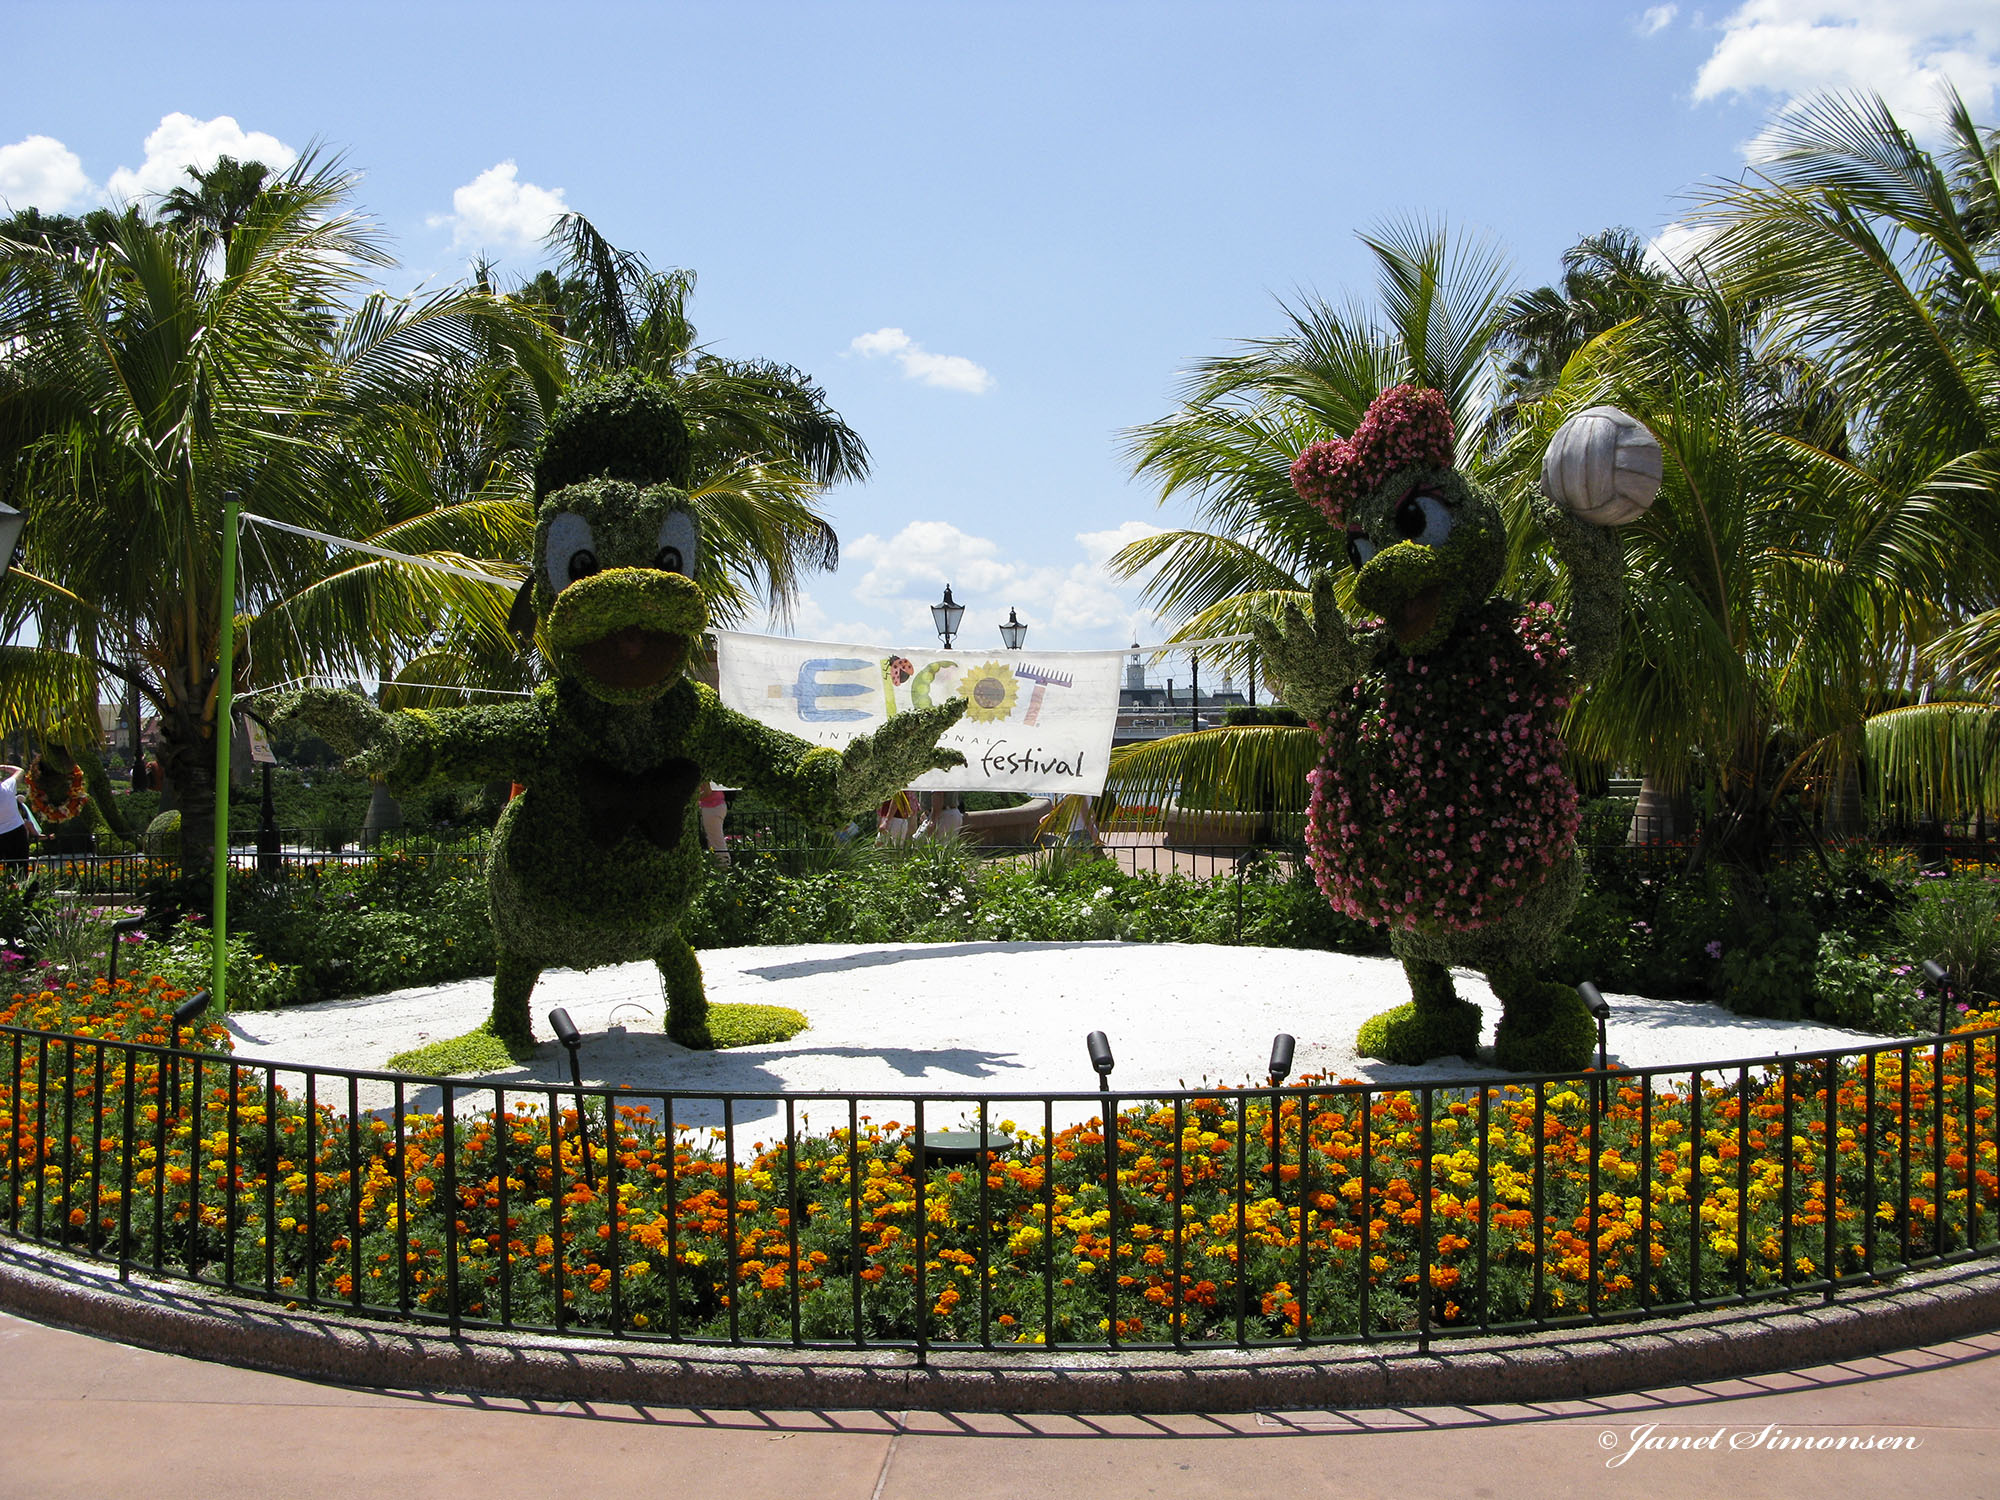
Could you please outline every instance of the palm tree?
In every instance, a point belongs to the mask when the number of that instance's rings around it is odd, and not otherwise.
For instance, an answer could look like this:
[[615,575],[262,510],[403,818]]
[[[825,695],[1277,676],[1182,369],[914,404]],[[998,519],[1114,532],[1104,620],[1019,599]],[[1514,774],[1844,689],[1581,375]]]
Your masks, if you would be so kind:
[[2000,333],[1999,150],[1955,93],[1948,95],[1942,153],[1922,151],[1878,97],[1828,96],[1788,113],[1773,125],[1753,179],[1716,192],[1702,220],[1714,232],[1701,263],[1740,305],[1762,309],[1769,352],[1797,373],[1782,453],[1787,482],[1774,504],[1802,490],[1837,508],[1825,541],[1793,585],[1818,597],[1830,577],[1858,585],[1773,620],[1774,632],[1805,622],[1843,637],[1852,655],[1839,674],[1847,700],[1837,720],[1802,715],[1791,725],[1794,744],[1849,759],[1864,741],[1879,793],[1891,802],[1956,817],[2000,808],[2000,711]]
[[[218,248],[204,228],[125,216],[98,247],[9,242],[0,256],[0,487],[29,514],[26,557],[0,600],[0,631],[13,640],[31,623],[36,644],[7,648],[0,732],[58,726],[93,710],[106,679],[130,688],[161,717],[163,766],[181,796],[185,867],[205,866],[212,843],[221,517],[229,493],[265,516],[406,551],[493,558],[524,551],[517,510],[476,503],[424,510],[396,505],[379,436],[415,419],[425,391],[466,362],[509,360],[532,405],[552,400],[558,381],[543,328],[520,310],[475,290],[454,289],[415,303],[367,291],[368,270],[391,263],[366,225],[343,207],[352,183],[337,167],[306,158],[253,201]],[[276,534],[247,550],[238,610],[252,618],[234,690],[297,671],[355,672],[388,653],[417,651],[436,637],[441,610],[505,616],[501,591],[390,562],[329,563],[323,544]]]
[[1508,359],[1501,376],[1499,415],[1506,421],[1522,402],[1547,396],[1570,358],[1591,339],[1645,312],[1667,280],[1666,271],[1648,261],[1646,247],[1629,228],[1612,228],[1585,237],[1563,253],[1561,282],[1517,293],[1508,303],[1497,330],[1499,348]]
[[[1464,465],[1481,468],[1497,338],[1509,305],[1505,259],[1486,241],[1456,238],[1443,226],[1406,220],[1360,236],[1378,266],[1378,308],[1332,306],[1316,297],[1284,308],[1287,330],[1198,363],[1187,378],[1180,409],[1127,435],[1134,473],[1158,482],[1162,504],[1178,496],[1192,500],[1200,524],[1147,537],[1122,548],[1107,564],[1120,578],[1147,578],[1143,594],[1176,624],[1171,640],[1246,633],[1250,621],[1307,598],[1315,574],[1344,564],[1345,537],[1291,487],[1290,464],[1311,441],[1351,433],[1381,390],[1405,381],[1440,390],[1452,404]],[[1124,799],[1157,806],[1176,793],[1194,806],[1298,812],[1305,808],[1305,773],[1318,759],[1317,736],[1309,729],[1264,725],[1204,730],[1122,750],[1114,757],[1110,788]],[[1241,647],[1219,651],[1233,671],[1257,672],[1253,654]]]
[[255,161],[241,162],[224,154],[208,170],[187,166],[184,174],[195,184],[192,188],[177,186],[161,195],[156,214],[162,222],[181,228],[197,230],[211,241],[225,245],[267,190],[268,168]]

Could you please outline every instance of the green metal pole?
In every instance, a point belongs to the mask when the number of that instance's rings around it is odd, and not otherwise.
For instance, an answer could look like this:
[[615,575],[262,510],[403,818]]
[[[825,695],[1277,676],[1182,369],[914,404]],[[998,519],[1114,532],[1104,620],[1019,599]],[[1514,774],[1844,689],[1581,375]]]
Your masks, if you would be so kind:
[[215,725],[216,757],[215,817],[212,862],[212,943],[210,993],[216,1014],[226,1014],[226,951],[227,931],[226,892],[229,869],[229,791],[231,760],[233,657],[239,497],[233,493],[225,497],[220,608],[220,637]]

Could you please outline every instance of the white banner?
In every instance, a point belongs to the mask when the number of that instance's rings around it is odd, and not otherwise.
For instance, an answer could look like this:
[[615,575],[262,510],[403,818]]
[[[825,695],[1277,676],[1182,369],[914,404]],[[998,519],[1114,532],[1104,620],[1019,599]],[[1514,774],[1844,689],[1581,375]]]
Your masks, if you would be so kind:
[[969,790],[1096,795],[1103,787],[1119,702],[1120,651],[1046,653],[919,650],[825,642],[717,631],[719,690],[725,705],[773,727],[835,750],[876,729],[897,713],[964,697],[969,710],[939,743],[964,753],[967,765],[950,771],[932,771],[912,784],[919,790]]

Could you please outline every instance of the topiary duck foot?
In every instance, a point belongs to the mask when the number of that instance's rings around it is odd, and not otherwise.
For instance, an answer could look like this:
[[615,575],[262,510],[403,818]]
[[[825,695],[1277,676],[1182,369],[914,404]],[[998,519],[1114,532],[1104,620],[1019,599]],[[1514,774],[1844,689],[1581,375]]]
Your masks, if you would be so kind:
[[675,1043],[693,1050],[712,1050],[717,1046],[711,1031],[706,1011],[691,1016],[685,1014],[680,1007],[670,1008],[666,1028],[666,1036]]
[[1496,1029],[1495,1061],[1508,1072],[1549,1073],[1588,1069],[1595,1061],[1596,1025],[1580,996],[1570,986],[1548,981],[1534,981],[1502,994],[1504,1013]]
[[433,1042],[392,1056],[385,1065],[393,1071],[434,1076],[450,1076],[496,1072],[530,1060],[537,1050],[532,1036],[524,1040],[499,1035],[489,1021],[460,1036]]
[[1414,1000],[1389,1009],[1365,1021],[1357,1036],[1357,1050],[1364,1056],[1397,1065],[1416,1066],[1438,1057],[1454,1055],[1468,1059],[1475,1058],[1484,1018],[1479,1007],[1470,1001],[1454,998],[1444,1003],[1420,1006]]

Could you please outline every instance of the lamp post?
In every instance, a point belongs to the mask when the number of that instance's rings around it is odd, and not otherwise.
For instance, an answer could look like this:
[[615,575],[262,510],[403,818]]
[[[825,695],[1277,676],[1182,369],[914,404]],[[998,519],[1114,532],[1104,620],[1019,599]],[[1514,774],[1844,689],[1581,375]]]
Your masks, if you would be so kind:
[[1011,650],[1018,650],[1022,647],[1028,627],[1018,620],[1016,612],[1011,606],[1008,620],[999,627],[1005,648]]
[[941,602],[930,606],[936,630],[946,650],[952,646],[953,638],[958,632],[965,608],[954,600],[949,583],[945,588]]

